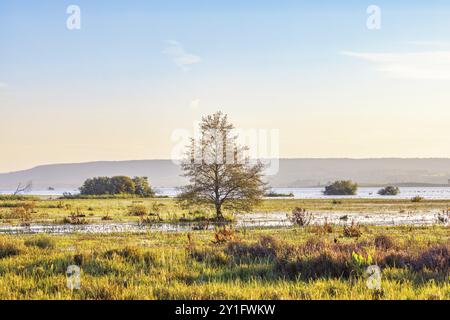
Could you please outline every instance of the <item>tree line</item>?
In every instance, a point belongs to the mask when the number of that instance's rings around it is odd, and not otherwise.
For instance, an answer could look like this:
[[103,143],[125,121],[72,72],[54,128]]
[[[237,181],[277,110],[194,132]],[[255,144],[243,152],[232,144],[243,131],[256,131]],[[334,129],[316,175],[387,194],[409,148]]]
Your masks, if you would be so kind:
[[152,197],[156,194],[150,185],[147,177],[136,177],[132,178],[125,176],[115,176],[113,177],[98,177],[87,179],[80,188],[80,194],[85,195],[111,195],[126,194],[135,195],[143,197]]

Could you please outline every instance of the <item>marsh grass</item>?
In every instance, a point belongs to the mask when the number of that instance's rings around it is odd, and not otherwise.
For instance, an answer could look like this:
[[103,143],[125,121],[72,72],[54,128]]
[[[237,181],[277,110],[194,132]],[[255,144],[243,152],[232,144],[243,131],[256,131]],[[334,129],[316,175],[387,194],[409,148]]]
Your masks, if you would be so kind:
[[[450,299],[450,290],[448,270],[450,233],[448,227],[441,226],[425,227],[369,227],[359,239],[342,237],[343,227],[333,225],[333,233],[319,236],[312,226],[307,228],[273,229],[259,229],[236,232],[236,239],[219,244],[213,243],[215,231],[197,231],[186,233],[111,234],[105,235],[80,234],[45,236],[54,241],[54,245],[50,245],[38,235],[8,236],[0,234],[0,299]],[[382,269],[382,291],[376,292],[367,289],[364,276],[357,271],[360,266],[354,262],[353,253],[361,255],[364,267],[369,255]],[[74,264],[81,267],[81,289],[72,291],[66,287],[66,268]],[[385,241],[376,240],[388,234],[395,246],[384,246]],[[334,243],[333,238],[338,238],[340,242]]]
[[[170,198],[152,199],[127,198],[125,197],[115,198],[59,199],[53,199],[22,196],[16,197],[8,196],[0,197],[0,224],[20,224],[21,220],[17,217],[10,217],[11,208],[22,207],[29,202],[34,202],[33,212],[30,223],[52,223],[60,221],[77,209],[83,212],[88,212],[91,217],[89,220],[93,222],[101,222],[103,217],[107,216],[116,221],[138,222],[140,218],[139,216],[129,215],[129,207],[135,205],[144,205],[150,212],[157,206],[160,218],[165,221],[195,222],[201,220],[212,219],[214,216],[211,210],[202,208],[200,211],[196,208],[187,209],[179,207],[175,200]],[[425,200],[415,203],[410,200],[380,199],[341,199],[337,200],[321,199],[266,199],[253,209],[253,212],[290,212],[294,207],[299,207],[311,212],[318,213],[325,211],[342,212],[343,215],[353,212],[363,213],[390,212],[394,213],[403,212],[413,213],[433,210],[440,211],[448,209],[450,201],[446,200]],[[233,218],[233,212],[224,212],[229,221]]]
[[24,241],[25,246],[30,247],[36,247],[42,249],[54,249],[56,246],[56,240],[53,238],[49,236],[41,236],[30,239]]
[[0,259],[1,259],[18,255],[21,253],[21,249],[20,246],[19,246],[13,242],[10,242],[6,240],[2,239],[1,241],[0,239]]

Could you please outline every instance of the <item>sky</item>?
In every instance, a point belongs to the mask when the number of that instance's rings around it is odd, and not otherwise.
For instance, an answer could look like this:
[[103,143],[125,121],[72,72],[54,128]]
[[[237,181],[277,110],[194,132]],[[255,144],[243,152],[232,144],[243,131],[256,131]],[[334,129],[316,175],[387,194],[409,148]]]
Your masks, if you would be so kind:
[[[1,0],[0,8],[0,172],[19,170],[43,164],[109,160],[150,159],[170,159],[179,142],[176,132],[192,132],[202,116],[222,109],[237,127],[247,132],[278,132],[275,144],[278,156],[284,158],[306,157],[311,158],[450,157],[450,3],[444,0],[418,1],[394,0],[384,1],[282,1],[247,0],[210,1],[78,0],[64,1]],[[80,29],[68,29],[67,23],[72,21],[74,11],[67,11],[72,4],[80,9]],[[368,7],[376,5],[381,14],[375,17]],[[380,28],[369,28],[372,19],[379,23]]]

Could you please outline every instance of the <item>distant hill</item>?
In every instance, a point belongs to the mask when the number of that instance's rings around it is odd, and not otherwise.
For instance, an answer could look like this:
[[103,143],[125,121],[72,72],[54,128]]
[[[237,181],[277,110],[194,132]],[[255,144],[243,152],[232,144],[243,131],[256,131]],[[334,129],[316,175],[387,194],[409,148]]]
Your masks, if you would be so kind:
[[[384,159],[281,159],[278,174],[267,178],[272,187],[305,187],[322,186],[332,181],[340,179],[351,179],[362,185],[368,186],[373,185],[397,184],[405,186],[448,185],[450,177],[450,159],[405,159]],[[116,175],[139,176],[148,176],[153,186],[160,187],[175,187],[185,183],[185,179],[180,176],[180,168],[170,160],[138,160],[134,161],[107,161],[71,164],[63,164],[45,165],[22,171],[0,174],[0,190],[14,189],[19,182],[33,181],[33,188],[38,191],[49,187],[73,189],[79,187],[85,179],[96,176],[111,176]]]

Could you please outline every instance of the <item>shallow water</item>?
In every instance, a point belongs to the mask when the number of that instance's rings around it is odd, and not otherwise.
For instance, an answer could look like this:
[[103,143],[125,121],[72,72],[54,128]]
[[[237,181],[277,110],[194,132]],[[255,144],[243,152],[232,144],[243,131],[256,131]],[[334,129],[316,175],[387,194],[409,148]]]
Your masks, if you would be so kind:
[[[82,233],[99,234],[131,232],[135,233],[158,232],[183,232],[195,230],[199,225],[195,223],[157,223],[150,225],[140,225],[137,223],[105,223],[103,224],[73,225],[56,225],[34,224],[30,226],[0,226],[0,234],[59,234]],[[347,225],[353,223],[364,225],[391,226],[400,225],[410,225],[423,226],[437,224],[439,212],[431,212],[411,213],[380,213],[372,214],[327,212],[314,214],[311,220],[311,225],[321,225],[326,222],[337,225]],[[236,215],[234,225],[237,229],[248,228],[268,228],[287,227],[292,226],[285,213],[281,212],[275,212],[273,213],[257,213]],[[211,224],[206,229],[213,229],[217,225]]]
[[[292,193],[295,196],[288,199],[329,199],[333,198],[364,199],[410,199],[416,196],[420,196],[426,199],[445,200],[450,200],[450,186],[448,187],[404,187],[400,188],[401,193],[396,196],[380,196],[377,192],[382,187],[359,187],[357,195],[350,196],[327,196],[323,194],[324,187],[302,188],[272,188],[271,190],[277,193],[284,194]],[[51,196],[60,196],[65,192],[75,194],[79,192],[78,190],[59,189],[55,190],[33,190],[26,194],[32,195]],[[172,197],[176,196],[178,192],[176,188],[156,188],[157,195]],[[9,194],[14,191],[8,190],[0,190],[0,194]]]

